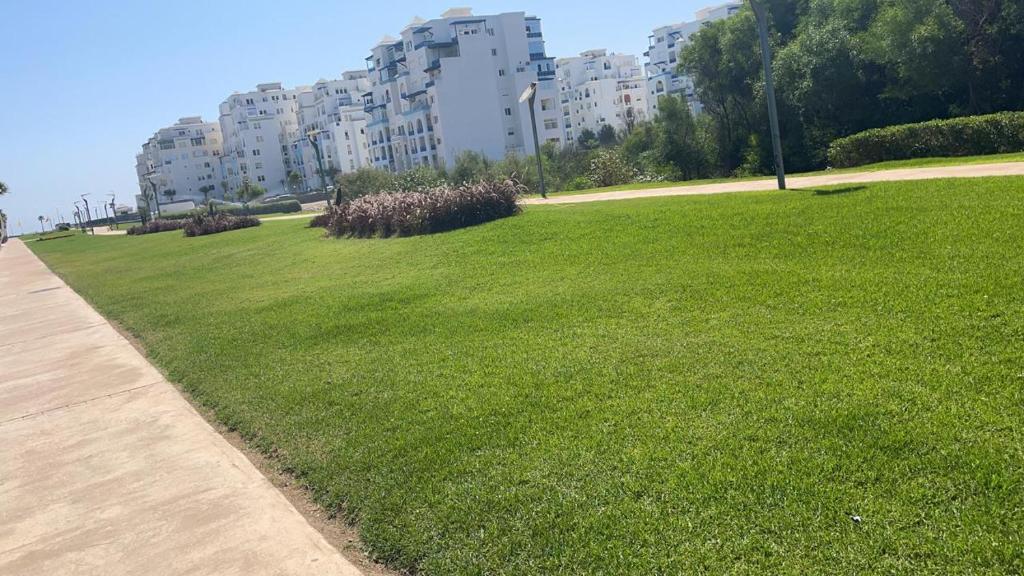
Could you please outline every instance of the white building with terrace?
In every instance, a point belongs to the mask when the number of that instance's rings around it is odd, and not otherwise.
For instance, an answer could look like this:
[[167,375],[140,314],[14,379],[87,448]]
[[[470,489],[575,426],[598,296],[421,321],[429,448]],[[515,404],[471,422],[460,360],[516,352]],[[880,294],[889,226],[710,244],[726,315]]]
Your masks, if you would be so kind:
[[288,175],[295,168],[291,145],[299,138],[298,112],[300,94],[311,90],[307,87],[284,89],[280,83],[260,84],[255,91],[244,93],[235,93],[220,105],[220,125],[224,140],[224,176],[229,192],[236,191],[245,179],[267,189],[269,196],[288,191]]
[[567,142],[574,142],[585,129],[597,133],[603,126],[610,126],[617,131],[629,130],[637,123],[648,119],[648,109],[646,101],[647,82],[636,56],[610,53],[603,49],[584,52],[577,57],[559,59],[556,63],[565,138]]
[[344,72],[339,80],[320,80],[309,90],[299,94],[298,121],[298,137],[292,144],[293,171],[300,176],[302,191],[320,188],[319,168],[315,149],[310,137],[314,138],[320,149],[325,173],[348,173],[370,165],[368,141],[366,135],[367,114],[364,109],[363,95],[371,88],[367,71]]
[[743,2],[732,2],[721,5],[708,7],[698,11],[695,20],[656,28],[649,38],[650,46],[644,55],[647,59],[646,67],[648,96],[648,114],[652,117],[657,114],[658,99],[665,95],[681,95],[687,100],[694,114],[699,114],[702,108],[695,92],[695,86],[691,77],[678,71],[680,53],[691,37],[703,27],[715,21],[727,18],[739,12]]
[[141,153],[136,156],[136,169],[140,191],[137,201],[139,207],[143,205],[142,197],[154,187],[161,203],[192,201],[198,203],[204,200],[203,189],[211,185],[215,188],[210,197],[219,197],[224,193],[220,186],[221,178],[222,135],[219,124],[206,122],[197,116],[183,118],[173,125],[159,130],[143,145]]
[[469,8],[446,11],[441,18],[427,21],[416,18],[396,38],[386,37],[374,47],[367,60],[372,88],[364,95],[371,164],[378,168],[399,172],[421,166],[452,166],[458,154],[472,150],[496,161],[510,154],[529,155],[534,153],[529,110],[518,98],[532,82],[539,83],[536,110],[540,141],[564,144],[554,59],[547,57],[540,19],[518,12],[476,17]]

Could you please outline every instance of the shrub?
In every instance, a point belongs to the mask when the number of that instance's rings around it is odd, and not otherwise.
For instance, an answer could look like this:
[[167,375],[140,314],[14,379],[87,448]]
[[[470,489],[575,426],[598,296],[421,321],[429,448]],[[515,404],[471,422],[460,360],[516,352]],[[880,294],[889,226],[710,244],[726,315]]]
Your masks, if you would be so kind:
[[[248,208],[248,215],[261,215],[285,213],[296,213],[302,211],[302,206],[299,200],[288,200],[263,204],[251,204]],[[226,205],[222,205],[216,209],[218,213],[225,213],[231,215],[245,215],[247,210],[243,207]]]
[[501,182],[487,181],[454,187],[446,185],[427,191],[369,195],[334,207],[329,211],[330,217],[326,227],[329,235],[335,237],[347,236],[360,238],[422,235],[443,232],[476,225],[515,215],[520,211],[517,201],[525,189],[521,183],[512,179]]
[[933,157],[954,157],[1018,152],[1024,150],[1024,112],[1006,112],[983,116],[966,117],[873,129],[834,141],[828,151],[829,165],[835,168],[845,168],[886,161]]
[[185,222],[181,220],[161,219],[154,219],[143,225],[133,227],[128,230],[128,234],[134,236],[180,230],[185,226]]
[[312,228],[326,228],[331,223],[336,211],[334,205],[326,207],[328,208],[322,213],[317,215],[310,220],[309,227]]
[[638,175],[636,170],[629,165],[621,153],[616,150],[605,149],[597,152],[591,161],[588,177],[595,187],[606,187],[626,184],[634,182]]
[[389,172],[372,168],[362,168],[354,172],[335,176],[335,182],[337,198],[341,200],[352,200],[363,196],[393,191],[395,186],[395,176]]
[[260,220],[251,216],[234,216],[220,212],[212,215],[204,214],[197,214],[184,223],[184,232],[186,237],[195,237],[260,226]]
[[392,191],[408,192],[434,189],[444,185],[445,181],[444,175],[439,171],[430,167],[423,166],[410,170],[406,171],[394,177],[392,184]]

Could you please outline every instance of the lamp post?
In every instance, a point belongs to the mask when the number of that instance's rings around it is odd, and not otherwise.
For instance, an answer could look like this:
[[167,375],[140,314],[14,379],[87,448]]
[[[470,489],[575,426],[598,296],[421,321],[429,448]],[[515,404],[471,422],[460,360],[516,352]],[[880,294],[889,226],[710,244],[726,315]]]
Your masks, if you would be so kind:
[[75,209],[74,216],[78,224],[80,231],[85,232],[85,227],[84,222],[81,215],[81,208],[79,202],[74,202]]
[[113,218],[112,227],[114,230],[118,229],[117,215],[116,208],[115,195],[112,191],[110,194],[111,200],[109,205],[111,214],[113,214]]
[[89,195],[88,193],[80,195],[83,201],[85,206],[85,216],[88,221],[88,226],[93,235],[95,235],[95,232],[92,226],[92,218],[88,201],[86,197]]
[[159,195],[153,178],[156,174],[155,170],[147,173],[143,176],[149,184],[151,189],[153,199],[156,205],[157,219],[162,217],[160,206]]
[[547,199],[543,170],[543,161],[539,141],[535,110],[535,105],[538,83],[532,81],[520,98],[519,103],[528,103],[530,114],[533,138],[538,170],[540,191],[542,198]]
[[779,190],[786,190],[786,182],[777,105],[772,68],[772,56],[768,33],[768,16],[767,7],[761,2],[764,0],[749,0],[756,18],[764,70],[765,86],[768,108],[771,134]]
[[322,193],[327,194],[327,188],[326,175],[324,170],[322,152],[317,137],[323,131],[310,131],[306,136],[311,145],[313,146],[317,161]]

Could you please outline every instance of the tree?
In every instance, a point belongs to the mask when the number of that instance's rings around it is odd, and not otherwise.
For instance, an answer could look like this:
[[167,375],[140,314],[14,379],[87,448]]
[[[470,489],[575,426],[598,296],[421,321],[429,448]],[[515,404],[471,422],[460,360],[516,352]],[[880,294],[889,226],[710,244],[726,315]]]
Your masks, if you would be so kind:
[[335,205],[339,205],[345,200],[350,200],[367,195],[393,191],[395,187],[395,176],[389,172],[373,168],[362,168],[350,173],[340,174],[335,177]]
[[295,193],[299,191],[301,186],[302,180],[301,176],[298,172],[294,171],[289,171],[287,184],[290,192]]
[[249,203],[265,195],[267,191],[262,187],[257,184],[253,184],[250,180],[246,178],[243,181],[241,186],[236,193],[236,196],[243,205],[245,212],[248,213],[249,209]]
[[584,150],[593,150],[599,148],[601,144],[596,133],[592,130],[588,128],[584,128],[581,132],[577,140],[579,147]]
[[469,183],[475,183],[488,177],[493,166],[492,162],[480,153],[469,151],[465,151],[457,156],[453,167],[449,176],[449,179],[453,184],[458,185]]
[[707,161],[696,127],[689,104],[680,97],[670,95],[659,98],[659,114],[656,124],[658,128],[656,151],[661,161],[676,167],[686,180],[694,179],[704,175],[706,169]]
[[207,185],[200,188],[199,191],[204,197],[204,204],[207,204],[208,211],[211,215],[213,212],[213,206],[211,202],[211,195],[217,188],[213,185]]
[[0,196],[6,195],[9,191],[8,187],[4,182],[0,181]]
[[41,215],[37,217],[39,222],[40,222],[41,230],[44,234],[45,232],[45,217]]
[[597,138],[600,145],[604,147],[609,147],[613,146],[617,143],[618,137],[614,128],[608,124],[604,124],[599,130],[597,134]]
[[172,189],[167,189],[162,192],[162,196],[163,195],[167,198],[170,203],[173,203],[173,200],[177,193],[176,190]]

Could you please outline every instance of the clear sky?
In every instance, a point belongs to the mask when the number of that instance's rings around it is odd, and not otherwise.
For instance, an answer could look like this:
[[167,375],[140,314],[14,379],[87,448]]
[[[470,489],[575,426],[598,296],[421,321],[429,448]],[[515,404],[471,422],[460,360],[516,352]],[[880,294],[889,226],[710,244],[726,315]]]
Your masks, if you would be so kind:
[[582,2],[517,0],[475,2],[310,0],[197,1],[107,0],[0,0],[0,179],[8,184],[11,193],[0,199],[0,208],[10,215],[10,232],[18,234],[20,221],[26,233],[38,228],[38,215],[54,218],[57,208],[67,221],[74,199],[87,192],[96,200],[115,192],[118,203],[133,204],[137,188],[133,158],[149,135],[181,117],[199,115],[216,122],[218,105],[233,92],[253,89],[257,83],[279,81],[288,86],[309,85],[321,78],[337,78],[343,70],[364,68],[369,49],[385,34],[396,35],[415,16],[431,19],[452,6],[471,6],[478,15],[521,10],[542,18],[549,56],[568,56],[597,47],[641,57],[653,27],[692,19],[696,9],[725,0],[647,0],[641,3],[601,0]]

